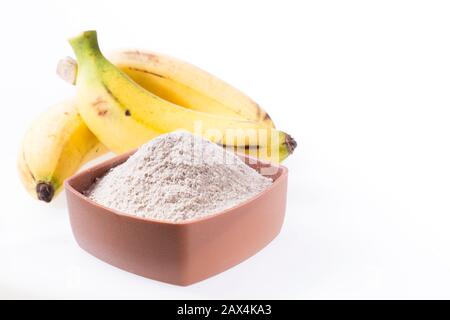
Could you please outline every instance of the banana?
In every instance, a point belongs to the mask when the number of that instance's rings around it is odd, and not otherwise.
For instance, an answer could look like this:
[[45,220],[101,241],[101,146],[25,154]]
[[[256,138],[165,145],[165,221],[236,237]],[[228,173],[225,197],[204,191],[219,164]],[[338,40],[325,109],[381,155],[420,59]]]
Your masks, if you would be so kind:
[[76,104],[72,99],[53,106],[34,121],[24,136],[18,156],[18,165],[19,175],[24,186],[31,195],[42,201],[49,202],[61,191],[64,180],[76,172],[81,165],[94,158],[104,154],[107,150],[90,131],[78,113]]
[[137,147],[160,134],[182,129],[201,135],[219,144],[251,149],[256,147],[270,150],[270,160],[280,162],[280,155],[292,153],[296,145],[294,139],[285,133],[268,127],[266,123],[253,121],[232,117],[225,117],[185,108],[166,100],[143,88],[116,67],[103,56],[99,48],[96,31],[87,31],[69,40],[78,61],[77,82],[77,104],[81,116],[89,128],[108,149],[118,153],[122,153]]
[[[269,115],[255,102],[243,93],[225,82],[199,68],[188,63],[160,53],[138,50],[126,50],[114,52],[107,56],[109,60],[137,83],[161,98],[176,104],[193,110],[225,116],[250,120],[264,123],[271,128],[275,127]],[[63,79],[72,84],[76,84],[77,63],[74,59],[67,57],[59,62],[57,72]]]

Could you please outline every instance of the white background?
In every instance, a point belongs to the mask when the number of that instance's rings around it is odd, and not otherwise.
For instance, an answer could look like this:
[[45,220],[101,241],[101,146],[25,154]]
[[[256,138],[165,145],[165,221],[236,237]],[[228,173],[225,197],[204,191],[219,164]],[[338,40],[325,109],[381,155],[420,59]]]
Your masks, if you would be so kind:
[[[1,131],[2,145],[0,196],[0,298],[7,298],[277,298],[450,298],[450,145],[450,7],[447,1],[224,1],[77,1],[3,1],[0,8]],[[57,78],[55,68],[58,59],[72,53],[66,39],[86,29],[98,29],[101,48],[105,51],[123,47],[145,48],[167,53],[198,65],[243,90],[267,109],[279,128],[292,134],[299,142],[298,150],[285,163],[290,169],[289,193],[285,224],[279,237],[254,257],[224,273],[189,287],[178,287],[146,279],[117,269],[97,260],[78,248],[71,234],[64,195],[49,205],[33,200],[23,190],[16,172],[16,156],[20,140],[31,120],[50,105],[74,95],[74,89]]]

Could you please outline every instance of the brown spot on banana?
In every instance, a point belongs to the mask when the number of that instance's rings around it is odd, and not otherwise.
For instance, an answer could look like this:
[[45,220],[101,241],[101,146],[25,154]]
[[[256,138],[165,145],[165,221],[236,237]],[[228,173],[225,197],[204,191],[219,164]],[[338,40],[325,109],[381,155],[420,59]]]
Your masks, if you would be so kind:
[[291,135],[287,134],[286,133],[285,141],[286,147],[287,145],[288,153],[291,154],[292,154],[297,146],[297,143]]
[[133,71],[145,73],[149,74],[162,78],[166,78],[166,77],[160,74],[153,72],[149,71],[145,69],[133,67],[128,67],[128,69]]
[[255,103],[254,102],[254,106],[256,109],[256,120],[270,124],[271,126],[275,128],[275,126],[271,118],[267,112],[263,109],[261,108],[259,104]]
[[99,117],[100,116],[105,116],[108,112],[108,110],[104,108],[101,107],[103,104],[108,103],[100,97],[98,97],[92,104],[92,106],[96,111]]
[[[113,93],[107,86],[103,83],[104,88],[107,92],[110,97],[115,100],[117,104],[121,107],[124,112],[125,116],[128,116],[126,113],[126,110],[130,111],[129,112],[129,116],[132,116],[131,115],[131,111],[126,107],[125,106]],[[143,123],[137,119],[133,119],[136,121],[140,123]],[[150,113],[152,113],[151,111]]]
[[263,121],[264,119],[265,121],[268,120],[272,120],[268,113],[265,113]]
[[123,54],[128,55],[134,56],[136,55],[140,55],[140,52],[137,50],[131,50],[129,51],[124,51]]
[[150,53],[142,52],[138,50],[133,50],[135,51],[127,51],[123,52],[123,54],[131,56],[138,56],[143,57],[148,60],[150,61],[159,62],[159,59],[157,55]]
[[126,111],[125,109],[125,116],[131,116],[131,112],[127,109]]
[[254,150],[258,150],[262,147],[259,145],[245,145],[243,146],[236,146],[237,149],[252,150],[250,149]]
[[92,104],[92,106],[97,106],[97,105],[105,103],[107,101],[105,101],[100,97],[98,97]]

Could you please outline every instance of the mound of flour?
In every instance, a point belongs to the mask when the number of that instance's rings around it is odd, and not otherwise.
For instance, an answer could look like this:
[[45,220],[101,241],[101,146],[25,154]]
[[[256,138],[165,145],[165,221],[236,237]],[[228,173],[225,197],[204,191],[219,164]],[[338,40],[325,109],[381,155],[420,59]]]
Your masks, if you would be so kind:
[[265,189],[272,183],[272,179],[263,176],[248,166],[236,156],[213,143],[184,131],[180,131],[160,136],[140,147],[138,151],[122,164],[112,169],[95,183],[87,193],[88,197],[96,202],[108,207],[127,213],[150,218],[178,222],[206,216],[231,207],[246,200]]

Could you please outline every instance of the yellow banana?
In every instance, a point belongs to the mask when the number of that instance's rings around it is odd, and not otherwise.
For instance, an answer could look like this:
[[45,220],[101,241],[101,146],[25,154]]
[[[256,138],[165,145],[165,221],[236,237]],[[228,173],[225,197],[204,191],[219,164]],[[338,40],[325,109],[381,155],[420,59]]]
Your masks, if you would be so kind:
[[[169,56],[154,52],[139,50],[116,51],[108,56],[108,60],[115,65],[141,86],[162,98],[173,103],[193,110],[230,117],[250,120],[263,123],[270,127],[275,128],[274,124],[269,115],[255,102],[243,93],[225,82],[199,68],[188,63]],[[59,61],[57,73],[65,80],[70,83],[75,84],[77,71],[77,62],[73,59],[68,57]]]
[[120,153],[137,147],[160,134],[182,129],[199,134],[217,143],[225,145],[246,148],[262,147],[270,150],[270,160],[279,162],[281,154],[291,154],[296,145],[295,141],[286,133],[269,128],[265,123],[220,116],[185,108],[166,100],[143,88],[116,67],[103,56],[98,46],[96,31],[87,31],[76,37],[69,40],[78,60],[77,85],[77,102],[81,116],[91,130],[110,150]]
[[18,168],[21,181],[29,193],[40,200],[49,202],[61,191],[64,180],[75,173],[81,165],[92,159],[105,153],[107,149],[103,146],[85,124],[78,113],[76,103],[71,100],[55,105],[33,122],[24,137],[18,156]]

